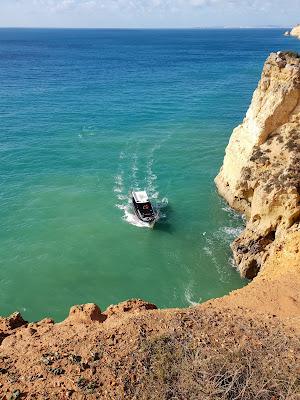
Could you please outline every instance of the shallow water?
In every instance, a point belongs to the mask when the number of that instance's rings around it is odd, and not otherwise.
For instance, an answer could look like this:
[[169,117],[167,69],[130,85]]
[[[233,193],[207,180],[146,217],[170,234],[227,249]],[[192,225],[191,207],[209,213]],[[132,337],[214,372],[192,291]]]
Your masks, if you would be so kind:
[[[232,266],[229,244],[242,229],[242,220],[227,207],[216,194],[213,179],[221,165],[225,147],[232,129],[242,120],[259,77],[263,63],[269,52],[289,48],[300,50],[300,42],[282,36],[282,30],[28,30],[0,29],[0,201],[0,314],[5,315],[19,309],[27,319],[33,320],[49,315],[58,320],[64,318],[70,305],[94,301],[102,307],[133,297],[140,297],[163,307],[182,307],[222,295],[245,284]],[[153,230],[143,227],[133,216],[128,203],[130,189],[147,189],[152,199],[161,206],[161,219]]]

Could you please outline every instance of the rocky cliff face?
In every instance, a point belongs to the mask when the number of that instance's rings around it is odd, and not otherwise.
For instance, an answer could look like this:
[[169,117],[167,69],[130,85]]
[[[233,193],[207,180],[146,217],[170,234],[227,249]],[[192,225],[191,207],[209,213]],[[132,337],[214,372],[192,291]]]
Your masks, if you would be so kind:
[[300,25],[295,26],[292,30],[291,30],[289,34],[291,35],[289,36],[294,36],[300,39]]
[[245,214],[247,220],[246,229],[235,241],[232,246],[235,260],[242,276],[253,278],[258,272],[269,254],[274,240],[284,236],[300,218],[300,59],[298,54],[278,52],[270,55],[265,64],[259,85],[254,93],[251,105],[242,124],[233,131],[226,153],[221,170],[215,181],[219,192],[233,208]]

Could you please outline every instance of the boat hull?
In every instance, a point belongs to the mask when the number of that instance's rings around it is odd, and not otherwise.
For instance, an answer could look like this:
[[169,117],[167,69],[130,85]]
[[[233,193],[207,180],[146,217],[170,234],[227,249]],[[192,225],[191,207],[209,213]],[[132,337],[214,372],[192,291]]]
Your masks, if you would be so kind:
[[146,218],[142,218],[138,209],[135,205],[134,201],[132,201],[133,209],[134,212],[136,216],[139,220],[145,224],[146,224],[151,228],[153,228],[157,220],[157,216],[154,216],[153,219]]

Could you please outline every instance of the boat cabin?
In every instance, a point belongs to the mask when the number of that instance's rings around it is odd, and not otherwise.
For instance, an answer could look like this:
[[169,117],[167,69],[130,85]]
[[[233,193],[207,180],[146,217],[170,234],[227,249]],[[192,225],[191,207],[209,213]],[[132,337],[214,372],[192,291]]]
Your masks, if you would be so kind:
[[135,192],[132,192],[132,200],[134,208],[136,213],[139,218],[140,219],[145,222],[151,222],[155,220],[155,214],[153,208],[146,192],[144,191],[139,191]]

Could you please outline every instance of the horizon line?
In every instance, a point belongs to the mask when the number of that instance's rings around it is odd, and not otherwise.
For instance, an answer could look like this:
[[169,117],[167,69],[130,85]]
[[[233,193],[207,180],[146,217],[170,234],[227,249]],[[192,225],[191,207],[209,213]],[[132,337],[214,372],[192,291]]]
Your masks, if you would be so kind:
[[225,29],[223,30],[230,29],[283,29],[292,28],[289,26],[279,26],[275,25],[257,26],[221,26],[215,25],[217,26],[206,26],[184,27],[87,27],[81,26],[75,27],[57,26],[0,26],[0,29],[54,29],[52,30],[59,29],[72,29],[77,30],[75,29],[98,30],[104,30],[108,29],[115,30],[185,30],[192,29],[197,30],[197,29],[201,30],[210,29]]

